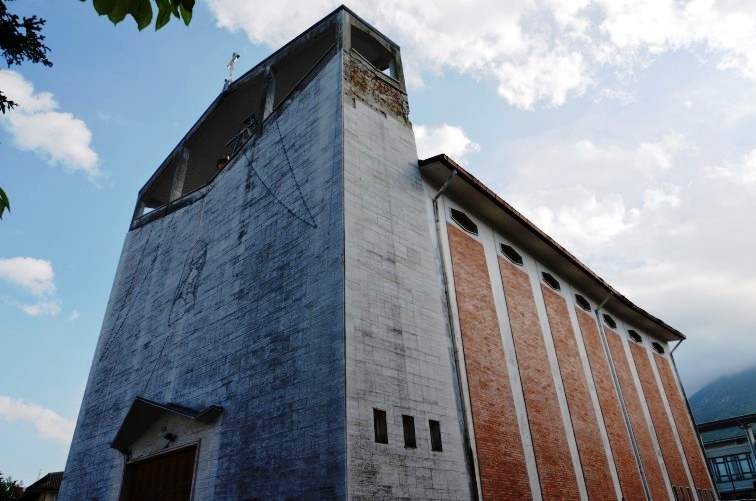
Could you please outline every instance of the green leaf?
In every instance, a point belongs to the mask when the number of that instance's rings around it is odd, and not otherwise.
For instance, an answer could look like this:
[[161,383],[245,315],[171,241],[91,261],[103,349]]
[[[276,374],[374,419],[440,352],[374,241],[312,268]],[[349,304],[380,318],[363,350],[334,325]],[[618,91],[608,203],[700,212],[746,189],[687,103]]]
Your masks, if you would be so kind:
[[10,203],[8,198],[6,194],[3,190],[4,189],[0,188],[0,219],[2,219],[3,212],[7,209],[9,213],[10,211]]
[[109,15],[111,11],[115,8],[115,3],[111,0],[93,0],[93,5],[96,11],[100,15]]
[[177,18],[180,18],[180,14],[179,10],[180,2],[182,0],[170,0],[171,7],[173,15]]
[[192,10],[190,10],[186,9],[182,4],[180,7],[181,14],[185,24],[187,26],[190,24],[192,16]]
[[150,0],[128,0],[128,12],[135,20],[140,31],[151,24],[153,14]]
[[129,0],[115,0],[114,5],[108,13],[108,17],[113,24],[117,24],[123,20],[128,13],[127,2]]
[[158,7],[158,13],[155,27],[156,31],[160,29],[164,26],[170,21],[171,11],[171,6],[169,0],[155,0]]
[[[118,24],[128,15],[134,19],[140,31],[151,24],[154,16],[156,31],[167,25],[172,14],[178,19],[182,19],[185,25],[189,25],[193,15],[193,10],[196,4],[196,0],[92,0],[93,6],[99,15],[107,15],[111,22]],[[155,14],[153,3],[157,5],[157,14]],[[89,0],[80,0],[84,2]]]

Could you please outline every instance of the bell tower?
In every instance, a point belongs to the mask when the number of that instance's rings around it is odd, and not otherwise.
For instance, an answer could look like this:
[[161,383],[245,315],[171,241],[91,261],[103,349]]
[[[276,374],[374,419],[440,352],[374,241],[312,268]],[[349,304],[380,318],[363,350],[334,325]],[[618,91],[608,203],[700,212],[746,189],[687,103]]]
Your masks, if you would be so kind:
[[69,455],[59,499],[67,500],[141,499],[157,495],[174,499],[339,499],[365,497],[447,499],[468,499],[473,494],[465,455],[451,344],[429,209],[411,127],[399,47],[342,6],[227,86],[140,190],[115,277]]

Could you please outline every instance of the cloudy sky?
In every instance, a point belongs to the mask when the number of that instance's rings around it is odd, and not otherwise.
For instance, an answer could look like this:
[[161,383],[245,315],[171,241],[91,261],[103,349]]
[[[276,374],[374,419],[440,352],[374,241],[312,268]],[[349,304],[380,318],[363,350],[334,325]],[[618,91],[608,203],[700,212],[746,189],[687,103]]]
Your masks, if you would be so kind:
[[[716,377],[751,365],[756,341],[751,329],[756,323],[756,232],[749,227],[756,205],[756,4],[743,0],[598,0],[458,1],[356,0],[348,6],[401,45],[412,115],[421,158],[445,151],[634,301],[689,336],[675,355],[689,394]],[[0,89],[23,106],[0,118],[0,184],[11,197],[12,211],[0,224],[0,470],[29,484],[48,471],[62,470],[122,244],[139,189],[221,89],[231,52],[241,52],[237,73],[245,71],[339,5],[327,0],[256,2],[241,0],[200,0],[189,29],[174,21],[160,32],[138,32],[130,20],[116,27],[94,13],[90,3],[26,0],[8,5],[17,13],[42,15],[53,68],[29,65],[0,70]]]

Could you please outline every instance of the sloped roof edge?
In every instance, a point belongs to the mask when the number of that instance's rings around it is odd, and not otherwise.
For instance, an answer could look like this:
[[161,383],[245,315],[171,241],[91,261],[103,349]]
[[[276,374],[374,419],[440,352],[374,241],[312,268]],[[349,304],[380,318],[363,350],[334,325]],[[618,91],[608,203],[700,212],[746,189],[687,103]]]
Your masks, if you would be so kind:
[[687,339],[685,335],[635,304],[615,289],[559,244],[470,173],[445,154],[440,154],[429,158],[419,160],[420,169],[425,173],[432,165],[441,165],[449,171],[457,171],[455,178],[459,178],[521,226],[540,241],[549,249],[573,266],[583,276],[602,290],[622,307],[647,321],[663,331],[669,334],[672,339],[682,340]]
[[31,499],[33,494],[35,496],[46,491],[50,491],[57,492],[60,488],[60,487],[64,472],[60,471],[61,472],[50,472],[32,484],[24,490],[24,495],[19,499]]

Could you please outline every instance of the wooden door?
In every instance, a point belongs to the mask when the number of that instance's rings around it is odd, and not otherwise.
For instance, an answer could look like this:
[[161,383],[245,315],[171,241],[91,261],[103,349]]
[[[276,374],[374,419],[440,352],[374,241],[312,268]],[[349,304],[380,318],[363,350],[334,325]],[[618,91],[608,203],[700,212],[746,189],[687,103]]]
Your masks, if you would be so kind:
[[129,487],[127,500],[132,501],[189,501],[191,492],[196,452],[196,447],[189,447],[173,453],[165,454],[149,459],[128,465],[127,483]]

